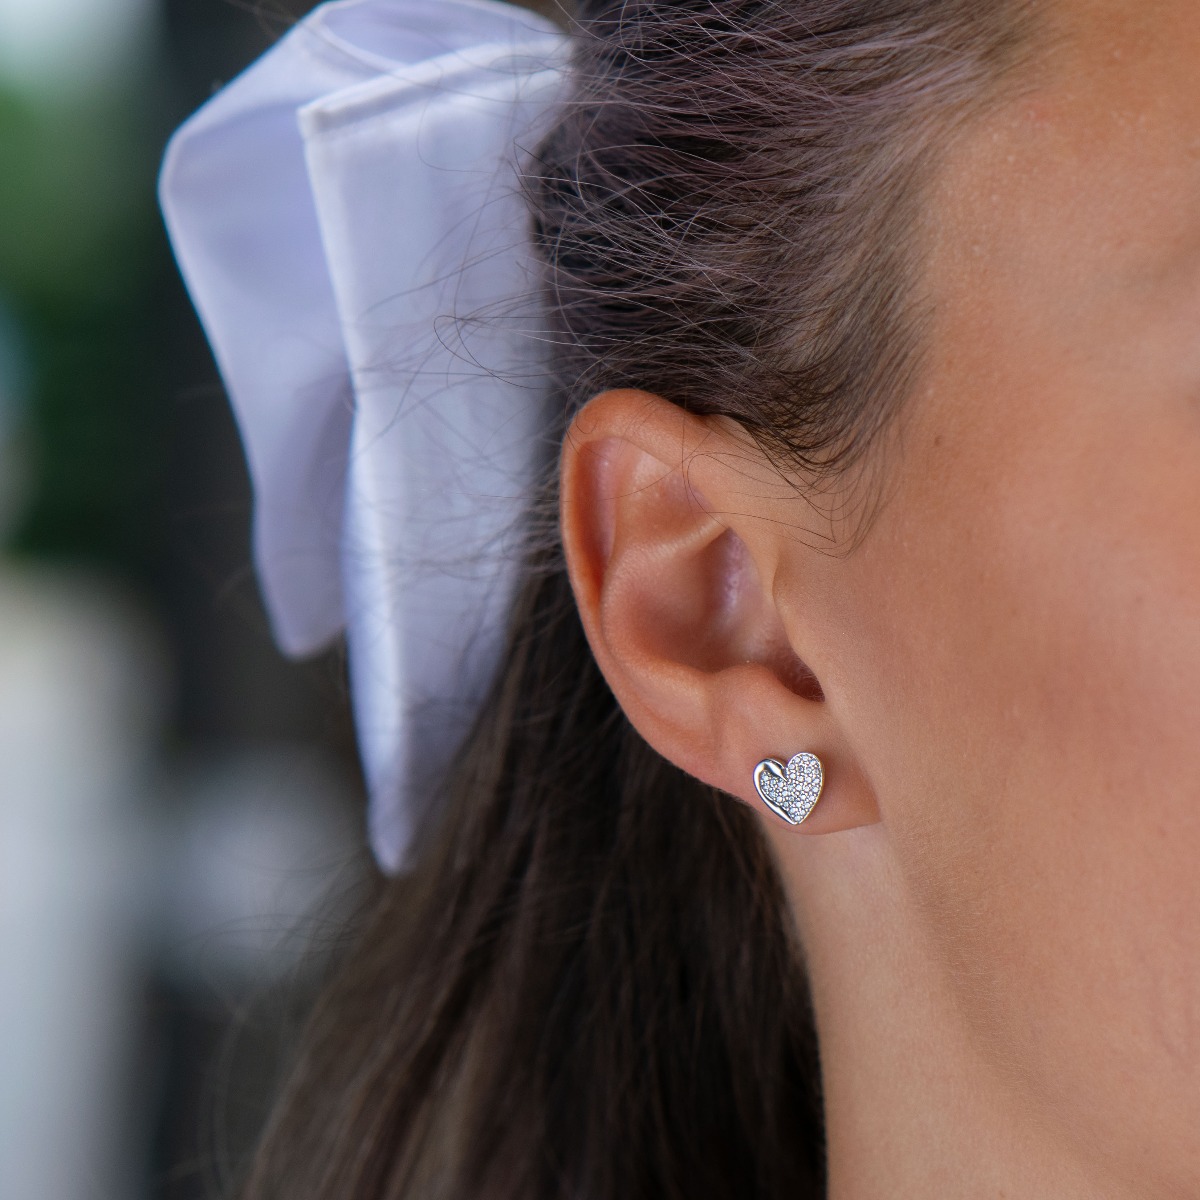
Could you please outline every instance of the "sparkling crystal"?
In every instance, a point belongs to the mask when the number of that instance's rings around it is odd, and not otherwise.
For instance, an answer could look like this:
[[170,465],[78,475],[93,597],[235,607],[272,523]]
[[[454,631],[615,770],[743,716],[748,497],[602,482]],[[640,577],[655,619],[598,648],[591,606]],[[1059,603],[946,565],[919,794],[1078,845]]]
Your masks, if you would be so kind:
[[823,785],[823,768],[818,758],[811,753],[801,752],[793,757],[785,767],[776,760],[768,759],[759,764],[754,773],[755,786],[764,802],[781,817],[793,824],[799,824],[809,815],[820,796]]

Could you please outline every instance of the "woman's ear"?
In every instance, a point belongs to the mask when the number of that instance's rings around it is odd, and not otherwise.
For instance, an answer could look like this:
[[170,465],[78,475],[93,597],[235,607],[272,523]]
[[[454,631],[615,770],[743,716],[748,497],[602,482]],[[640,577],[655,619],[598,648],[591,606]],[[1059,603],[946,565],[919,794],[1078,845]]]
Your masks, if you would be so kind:
[[688,773],[754,805],[753,769],[765,757],[784,761],[803,749],[817,754],[825,765],[826,789],[801,831],[821,834],[877,821],[875,802],[855,765],[846,734],[831,717],[820,682],[806,664],[794,610],[789,609],[791,636],[775,603],[774,584],[781,554],[820,553],[806,548],[778,518],[779,487],[754,487],[754,480],[778,479],[753,443],[728,422],[692,415],[660,397],[634,390],[601,393],[577,415],[565,439],[561,468],[561,528],[572,585],[592,651],[625,713],[649,744]]

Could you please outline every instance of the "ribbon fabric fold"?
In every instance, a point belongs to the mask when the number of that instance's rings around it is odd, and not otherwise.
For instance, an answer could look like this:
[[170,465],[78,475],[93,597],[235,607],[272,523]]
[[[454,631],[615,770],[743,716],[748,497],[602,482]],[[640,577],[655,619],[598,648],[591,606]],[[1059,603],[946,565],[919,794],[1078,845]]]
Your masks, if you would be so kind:
[[255,493],[255,565],[278,642],[291,655],[307,655],[346,631],[356,725],[369,789],[372,846],[385,870],[403,869],[413,833],[472,721],[498,664],[521,557],[521,522],[543,466],[550,460],[535,279],[517,168],[562,92],[566,37],[528,10],[482,0],[345,0],[320,7],[185,123],[167,147],[159,194],[175,254],[214,351],[242,432]]

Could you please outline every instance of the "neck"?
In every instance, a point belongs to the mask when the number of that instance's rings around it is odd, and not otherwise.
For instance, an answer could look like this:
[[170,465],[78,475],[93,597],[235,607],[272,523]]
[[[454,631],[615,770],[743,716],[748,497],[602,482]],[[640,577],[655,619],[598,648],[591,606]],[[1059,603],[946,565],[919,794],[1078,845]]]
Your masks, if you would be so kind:
[[922,932],[925,926],[887,852],[886,836],[878,825],[818,838],[781,840],[776,849],[805,947],[821,1051],[828,1142],[829,1200],[928,1200],[932,1197],[1020,1196],[1025,1200],[1092,1200],[1111,1191],[1096,1184],[1039,1119],[1035,1105],[986,1058],[982,1032],[972,1030],[956,1005],[949,973]]

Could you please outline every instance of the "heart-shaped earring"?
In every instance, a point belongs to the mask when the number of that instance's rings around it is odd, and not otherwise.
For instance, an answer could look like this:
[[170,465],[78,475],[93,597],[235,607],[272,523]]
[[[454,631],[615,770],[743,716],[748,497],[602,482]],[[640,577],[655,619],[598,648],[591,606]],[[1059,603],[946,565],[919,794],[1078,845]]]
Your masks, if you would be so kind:
[[799,825],[808,817],[821,795],[823,784],[823,767],[817,755],[807,752],[801,752],[790,759],[785,767],[776,759],[766,759],[755,767],[753,775],[755,788],[763,801],[772,811],[792,825]]

